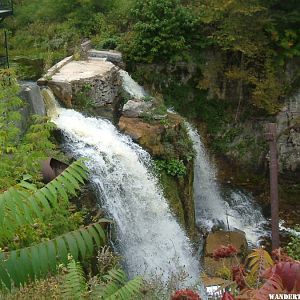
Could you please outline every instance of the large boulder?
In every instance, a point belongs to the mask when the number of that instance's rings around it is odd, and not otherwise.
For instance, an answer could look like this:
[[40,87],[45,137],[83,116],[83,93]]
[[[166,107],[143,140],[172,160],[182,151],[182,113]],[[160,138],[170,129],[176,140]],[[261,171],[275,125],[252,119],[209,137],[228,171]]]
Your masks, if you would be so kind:
[[119,95],[121,86],[121,81],[118,68],[110,62],[103,60],[95,59],[90,59],[83,61],[75,61],[68,57],[63,60],[50,69],[46,75],[37,82],[41,85],[47,85],[53,92],[56,97],[67,107],[78,107],[84,109],[88,107],[99,108],[108,107],[111,115],[117,110],[120,103]]
[[21,90],[19,94],[19,96],[25,103],[25,105],[20,108],[18,110],[21,116],[20,120],[16,122],[16,126],[20,129],[20,135],[23,135],[26,131],[29,125],[29,120],[31,115],[33,114],[43,116],[47,115],[46,114],[45,106],[44,104],[43,97],[42,97],[40,89],[35,83],[31,82],[23,82],[25,83],[21,83]]
[[[209,233],[206,239],[204,253],[204,269],[207,274],[211,276],[219,276],[218,272],[225,266],[229,268],[233,266],[238,264],[246,254],[248,249],[247,241],[244,233],[240,231],[216,231],[218,232]],[[237,256],[238,262],[235,257],[225,258],[219,261],[214,260],[212,257],[214,250],[222,246],[226,246],[230,244],[233,245],[238,251]]]
[[30,82],[26,82],[22,84],[21,83],[21,88],[20,97],[27,103],[29,110],[30,114],[36,114],[42,116],[46,115],[45,105],[42,97],[40,88],[36,83]]
[[165,130],[164,126],[158,123],[150,124],[146,122],[140,118],[135,118],[122,116],[119,121],[119,127],[121,131],[130,136],[133,140],[137,142],[154,156],[162,156],[165,150],[162,143],[163,137]]
[[146,112],[150,110],[152,106],[152,102],[148,102],[141,100],[128,100],[123,107],[122,115],[125,117],[134,118],[140,117]]
[[121,116],[118,124],[121,131],[129,135],[132,139],[140,144],[144,148],[154,157],[168,158],[168,149],[166,149],[166,135],[171,133],[176,137],[182,129],[183,125],[183,119],[179,115],[173,114],[168,114],[167,119],[168,120],[167,125],[163,122],[156,120],[149,122],[142,118]]

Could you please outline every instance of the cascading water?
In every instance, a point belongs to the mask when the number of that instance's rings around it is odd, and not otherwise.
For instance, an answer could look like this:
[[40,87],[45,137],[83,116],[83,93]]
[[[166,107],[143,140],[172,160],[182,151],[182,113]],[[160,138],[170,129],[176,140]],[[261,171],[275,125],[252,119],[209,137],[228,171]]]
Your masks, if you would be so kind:
[[188,132],[193,143],[196,154],[194,170],[194,194],[197,226],[209,230],[215,225],[220,226],[227,227],[244,231],[249,242],[254,245],[257,245],[261,236],[265,234],[264,227],[267,223],[262,214],[258,206],[254,202],[251,196],[246,194],[241,191],[233,191],[233,190],[221,192],[220,188],[216,180],[216,168],[210,160],[203,143],[196,129],[187,124]]
[[137,82],[132,79],[128,72],[124,71],[125,70],[120,70],[119,73],[121,77],[124,90],[134,98],[137,99],[142,99],[147,96],[147,94],[144,88],[137,83]]
[[99,195],[99,200],[116,223],[118,249],[124,258],[126,268],[130,276],[141,274],[147,278],[158,277],[164,282],[183,271],[189,275],[183,285],[195,284],[199,277],[200,267],[198,261],[193,255],[189,240],[172,215],[156,179],[151,172],[151,160],[150,155],[137,145],[128,137],[119,133],[111,123],[105,120],[85,117],[77,111],[57,107],[54,113],[53,121],[64,133],[68,150],[76,157],[88,157],[87,164],[91,171],[91,179]]

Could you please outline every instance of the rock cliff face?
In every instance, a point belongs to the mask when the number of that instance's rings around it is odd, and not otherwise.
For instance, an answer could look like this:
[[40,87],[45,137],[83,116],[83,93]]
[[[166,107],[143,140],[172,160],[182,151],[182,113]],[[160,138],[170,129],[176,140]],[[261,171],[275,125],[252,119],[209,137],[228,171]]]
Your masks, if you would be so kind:
[[282,173],[293,176],[296,173],[299,179],[300,173],[300,91],[286,101],[285,106],[282,110],[277,116],[278,132],[279,136],[278,140],[279,160],[281,174]]

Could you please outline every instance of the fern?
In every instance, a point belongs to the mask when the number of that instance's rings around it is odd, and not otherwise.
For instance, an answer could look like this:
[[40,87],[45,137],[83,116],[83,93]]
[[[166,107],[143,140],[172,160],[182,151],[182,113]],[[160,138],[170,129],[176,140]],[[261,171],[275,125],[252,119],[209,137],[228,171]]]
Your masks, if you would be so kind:
[[123,300],[127,300],[134,299],[142,295],[140,290],[142,286],[143,282],[141,277],[137,277],[132,280],[128,281],[128,279],[124,271],[120,269],[113,269],[108,272],[108,274],[104,276],[105,284],[103,285],[98,285],[95,289],[92,294],[92,299],[116,300],[122,299]]
[[68,263],[67,269],[67,273],[64,277],[64,281],[61,289],[61,293],[64,299],[80,300],[83,299],[85,292],[87,291],[87,287],[83,271],[81,265],[73,259]]
[[66,202],[68,201],[69,197],[68,195],[76,195],[76,190],[80,189],[80,185],[87,179],[87,169],[82,160],[78,160],[70,165],[65,171],[52,181],[39,190],[35,186],[24,181],[17,185],[8,189],[7,191],[0,195],[0,229],[1,233],[0,238],[0,244],[1,244],[13,236],[16,229],[20,226],[27,224],[31,224],[36,217],[42,219],[45,214],[50,213],[52,208],[59,208],[59,198]]
[[[13,285],[18,287],[32,280],[44,277],[50,272],[56,272],[58,263],[64,263],[66,266],[68,262],[68,253],[70,253],[76,261],[79,257],[83,259],[93,254],[95,246],[99,247],[105,243],[105,233],[99,223],[96,223],[86,227],[60,236],[52,240],[46,241],[36,245],[26,248],[20,249],[6,253],[0,253],[0,287],[6,286],[10,291]],[[103,222],[107,220],[99,220]]]
[[256,282],[256,287],[258,287],[260,280],[261,277],[263,272],[274,264],[273,261],[268,252],[261,248],[257,249],[255,249],[252,253],[248,255],[247,260],[247,264],[250,270],[249,274],[251,278],[254,278]]

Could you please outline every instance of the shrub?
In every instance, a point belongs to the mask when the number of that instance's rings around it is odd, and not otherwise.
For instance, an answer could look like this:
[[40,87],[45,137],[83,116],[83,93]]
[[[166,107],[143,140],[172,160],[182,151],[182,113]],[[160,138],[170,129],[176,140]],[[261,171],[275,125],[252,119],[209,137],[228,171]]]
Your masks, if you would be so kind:
[[132,31],[126,35],[121,46],[122,50],[129,61],[144,62],[148,62],[172,60],[179,60],[186,51],[190,48],[191,34],[194,28],[194,18],[191,10],[181,4],[180,0],[137,0],[135,5],[131,12],[133,20],[138,20],[133,26]]
[[169,175],[176,177],[181,177],[185,175],[187,171],[185,166],[182,160],[175,159],[171,159],[169,160],[158,160],[155,162],[156,166],[156,169],[159,171],[164,171]]

